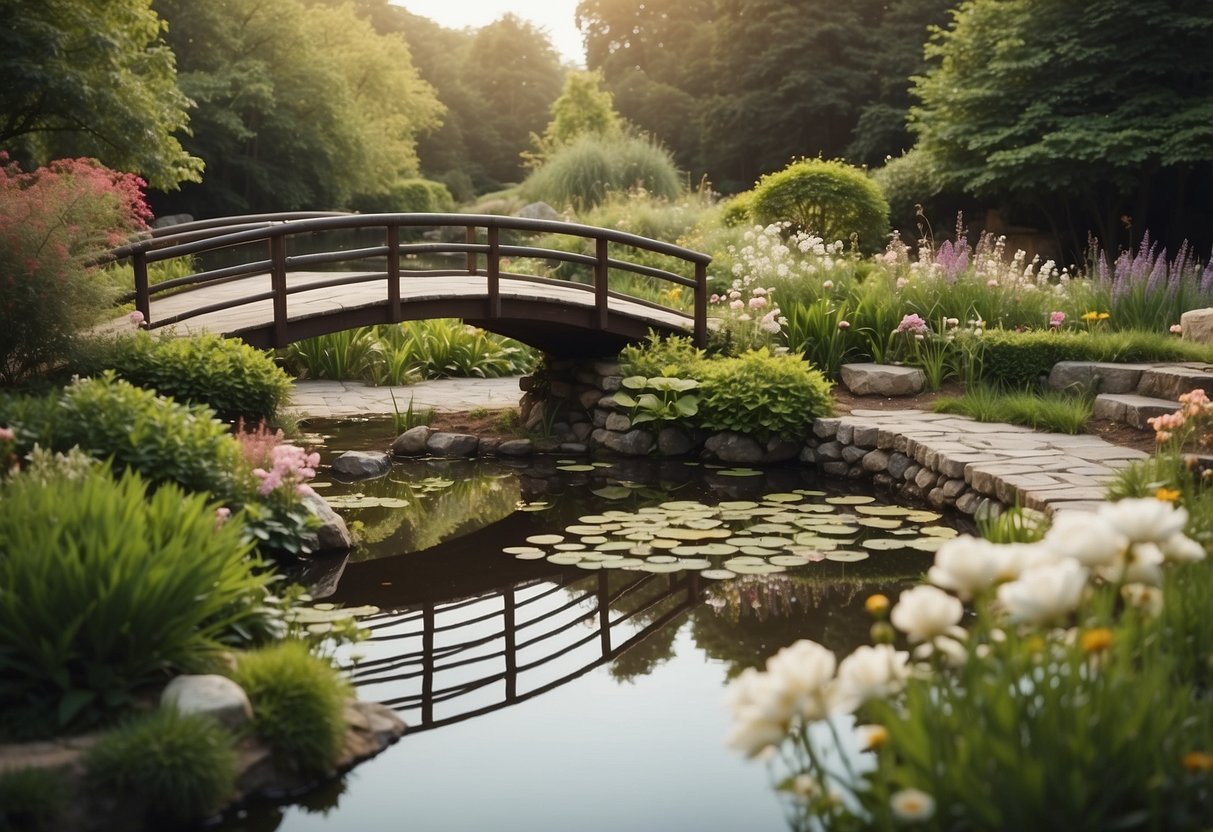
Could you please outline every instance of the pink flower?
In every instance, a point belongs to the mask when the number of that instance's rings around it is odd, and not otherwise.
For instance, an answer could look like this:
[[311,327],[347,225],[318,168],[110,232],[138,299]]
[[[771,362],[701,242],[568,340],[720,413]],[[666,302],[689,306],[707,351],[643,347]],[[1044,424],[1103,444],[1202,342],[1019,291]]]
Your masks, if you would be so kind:
[[827,290],[832,289],[834,285],[833,281],[829,280],[825,280],[822,285],[822,288]]
[[768,302],[765,297],[757,296],[759,297],[752,297],[749,301],[749,308],[755,310],[765,308]]
[[15,441],[15,432],[10,428],[0,427],[0,442],[11,442]]
[[999,284],[997,280],[992,278],[992,279],[988,280],[986,284],[988,288],[996,288]]
[[904,333],[909,332],[917,334],[924,334],[929,331],[929,327],[926,321],[916,313],[911,313],[904,316],[895,331],[899,333]]
[[721,299],[720,295],[714,293],[711,295],[710,300],[711,303],[720,303]]
[[730,308],[736,310],[742,309],[744,307],[744,303],[739,299],[735,299],[730,302]]
[[145,318],[142,312],[136,310],[129,313],[128,318],[131,324],[137,328],[144,326],[145,322]]
[[1059,328],[1064,324],[1066,317],[1065,313],[1060,311],[1055,311],[1050,314],[1049,325],[1052,328]]
[[840,320],[837,325],[839,330],[845,330],[849,329],[850,325],[848,321],[844,320]]
[[223,526],[231,517],[231,509],[227,507],[218,507],[215,512],[215,528],[217,529]]
[[1173,334],[1181,335],[1183,331],[1182,324],[1175,324],[1170,326],[1169,331]]

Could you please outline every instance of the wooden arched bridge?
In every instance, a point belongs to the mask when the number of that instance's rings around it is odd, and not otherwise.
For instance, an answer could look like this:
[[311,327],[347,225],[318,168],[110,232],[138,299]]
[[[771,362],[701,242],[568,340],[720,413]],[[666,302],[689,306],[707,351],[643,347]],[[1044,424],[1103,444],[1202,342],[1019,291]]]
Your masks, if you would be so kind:
[[[431,318],[457,318],[561,356],[607,355],[650,332],[689,334],[702,346],[707,336],[707,267],[711,257],[679,246],[614,230],[564,222],[488,215],[295,213],[245,216],[195,222],[159,229],[110,253],[113,260],[131,262],[134,286],[123,300],[132,301],[150,329],[169,327],[180,333],[209,331],[240,338],[261,348],[280,347],[301,339],[361,326]],[[187,264],[182,275],[151,284],[152,264],[169,261]],[[536,245],[544,240],[558,240],[572,250]]]

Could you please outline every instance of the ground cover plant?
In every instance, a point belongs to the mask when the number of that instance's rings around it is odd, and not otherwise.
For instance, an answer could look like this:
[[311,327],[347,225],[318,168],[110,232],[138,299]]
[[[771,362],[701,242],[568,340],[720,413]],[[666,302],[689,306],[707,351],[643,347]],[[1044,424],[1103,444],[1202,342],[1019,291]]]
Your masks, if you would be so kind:
[[1029,390],[1007,391],[985,384],[978,384],[965,389],[963,395],[942,397],[932,403],[932,409],[937,412],[963,415],[978,421],[1022,425],[1044,431],[1071,434],[1082,433],[1093,412],[1093,399],[1080,393],[1052,392],[1039,393]]

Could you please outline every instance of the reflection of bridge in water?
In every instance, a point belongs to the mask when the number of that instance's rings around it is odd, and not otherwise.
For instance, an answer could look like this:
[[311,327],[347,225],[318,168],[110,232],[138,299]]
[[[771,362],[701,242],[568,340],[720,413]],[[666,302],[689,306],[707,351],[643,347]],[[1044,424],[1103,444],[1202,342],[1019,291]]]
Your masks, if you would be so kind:
[[425,603],[404,612],[383,613],[362,620],[372,636],[356,648],[366,657],[347,669],[362,698],[379,700],[402,712],[412,732],[458,722],[524,701],[558,687],[610,661],[667,626],[700,601],[700,577],[694,573],[659,574],[598,571],[530,581],[461,600]]

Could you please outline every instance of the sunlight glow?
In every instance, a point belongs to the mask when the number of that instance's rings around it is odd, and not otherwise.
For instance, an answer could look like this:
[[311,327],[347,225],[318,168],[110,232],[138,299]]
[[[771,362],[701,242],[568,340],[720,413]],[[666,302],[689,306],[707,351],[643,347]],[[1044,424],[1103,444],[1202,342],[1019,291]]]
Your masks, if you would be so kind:
[[395,4],[400,5],[415,14],[429,18],[445,27],[459,29],[468,27],[479,28],[493,22],[507,13],[511,13],[546,30],[562,60],[581,66],[585,65],[581,35],[575,26],[574,18],[577,0],[392,0]]

